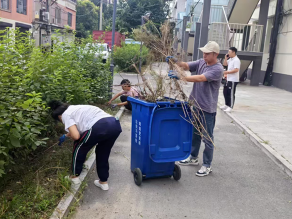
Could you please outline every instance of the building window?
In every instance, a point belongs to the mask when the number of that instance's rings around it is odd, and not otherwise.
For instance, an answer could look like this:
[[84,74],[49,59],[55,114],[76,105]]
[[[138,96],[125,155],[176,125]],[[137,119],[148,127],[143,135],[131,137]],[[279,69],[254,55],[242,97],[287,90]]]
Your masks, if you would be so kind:
[[55,22],[56,24],[60,24],[61,22],[61,9],[59,8],[55,8]]
[[71,28],[72,24],[72,14],[68,12],[68,24]]
[[17,0],[17,13],[18,13],[22,14],[27,15],[27,0]]
[[9,1],[11,0],[1,0],[1,6],[0,4],[1,9],[5,10],[9,10],[10,9],[9,5],[10,7],[10,2]]

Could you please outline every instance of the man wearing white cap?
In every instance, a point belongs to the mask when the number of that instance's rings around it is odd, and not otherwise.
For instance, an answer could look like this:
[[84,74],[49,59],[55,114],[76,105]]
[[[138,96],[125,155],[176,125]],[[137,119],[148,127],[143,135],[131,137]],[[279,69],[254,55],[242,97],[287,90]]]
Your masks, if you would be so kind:
[[180,161],[179,164],[184,165],[199,165],[198,156],[202,139],[205,144],[205,149],[203,153],[203,163],[201,169],[195,174],[198,176],[207,176],[211,171],[212,173],[211,165],[213,157],[214,145],[213,131],[215,124],[219,91],[221,81],[223,74],[223,66],[216,60],[220,51],[219,46],[216,42],[210,41],[205,46],[199,49],[203,52],[203,59],[192,62],[178,62],[176,58],[169,56],[166,59],[167,62],[171,61],[178,63],[176,64],[185,70],[191,71],[192,75],[180,78],[176,71],[169,71],[169,77],[171,78],[184,80],[188,82],[194,82],[192,91],[189,100],[194,105],[194,109],[197,113],[198,121],[204,128],[194,132],[192,145],[193,149],[191,155],[185,160]]

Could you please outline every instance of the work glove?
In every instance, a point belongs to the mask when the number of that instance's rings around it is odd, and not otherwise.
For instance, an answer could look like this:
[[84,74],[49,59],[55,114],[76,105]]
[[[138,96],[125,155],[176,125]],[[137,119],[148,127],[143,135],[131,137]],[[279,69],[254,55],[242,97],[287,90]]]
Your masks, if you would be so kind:
[[173,63],[174,63],[178,62],[178,59],[173,56],[167,56],[166,58],[166,62],[169,63],[170,59],[171,59]]
[[117,107],[117,104],[112,104],[111,107],[113,109]]
[[175,79],[179,80],[181,78],[179,77],[177,72],[173,70],[170,70],[168,74],[169,78],[171,79]]
[[59,138],[59,144],[57,145],[61,146],[62,144],[66,139],[67,138],[65,134],[63,135]]

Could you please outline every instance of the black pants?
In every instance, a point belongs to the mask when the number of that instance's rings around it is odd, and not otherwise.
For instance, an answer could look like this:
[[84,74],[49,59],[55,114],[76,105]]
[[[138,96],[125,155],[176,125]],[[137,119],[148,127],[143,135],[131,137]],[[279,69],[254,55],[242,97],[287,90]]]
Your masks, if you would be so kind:
[[106,182],[109,176],[109,163],[108,161],[111,150],[116,140],[122,131],[121,129],[120,122],[113,117],[108,117],[102,119],[95,123],[95,125],[89,130],[82,134],[79,140],[74,142],[74,147],[72,159],[72,167],[73,175],[79,176],[83,168],[83,165],[85,161],[87,153],[96,145],[95,154],[96,152],[96,168],[99,179],[103,182]]
[[235,100],[235,95],[236,89],[238,82],[227,81],[224,86],[223,94],[224,94],[225,101],[225,105],[231,107],[229,108],[233,108]]
[[127,101],[128,96],[120,96],[121,103],[122,102],[127,102],[127,105],[125,105],[125,108],[131,111],[132,111],[132,106],[130,101]]

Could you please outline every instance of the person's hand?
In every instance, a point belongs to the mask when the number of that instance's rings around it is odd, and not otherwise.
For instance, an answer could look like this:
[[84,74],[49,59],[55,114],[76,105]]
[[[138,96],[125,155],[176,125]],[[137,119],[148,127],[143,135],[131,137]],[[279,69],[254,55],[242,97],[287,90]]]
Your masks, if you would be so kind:
[[113,109],[117,107],[117,104],[112,104],[111,107]]
[[106,104],[111,105],[112,101],[110,101]]
[[227,74],[224,74],[224,78],[227,79]]
[[173,56],[167,56],[166,59],[166,61],[168,64],[171,58],[171,60],[174,64],[175,63],[179,60]]
[[228,59],[229,58],[229,54],[226,54],[225,57],[225,59]]
[[179,80],[181,78],[179,77],[177,72],[173,70],[170,70],[168,74],[169,78],[171,79],[175,79]]
[[65,134],[63,135],[59,138],[59,144],[57,145],[61,146],[62,144],[66,139],[67,138]]

